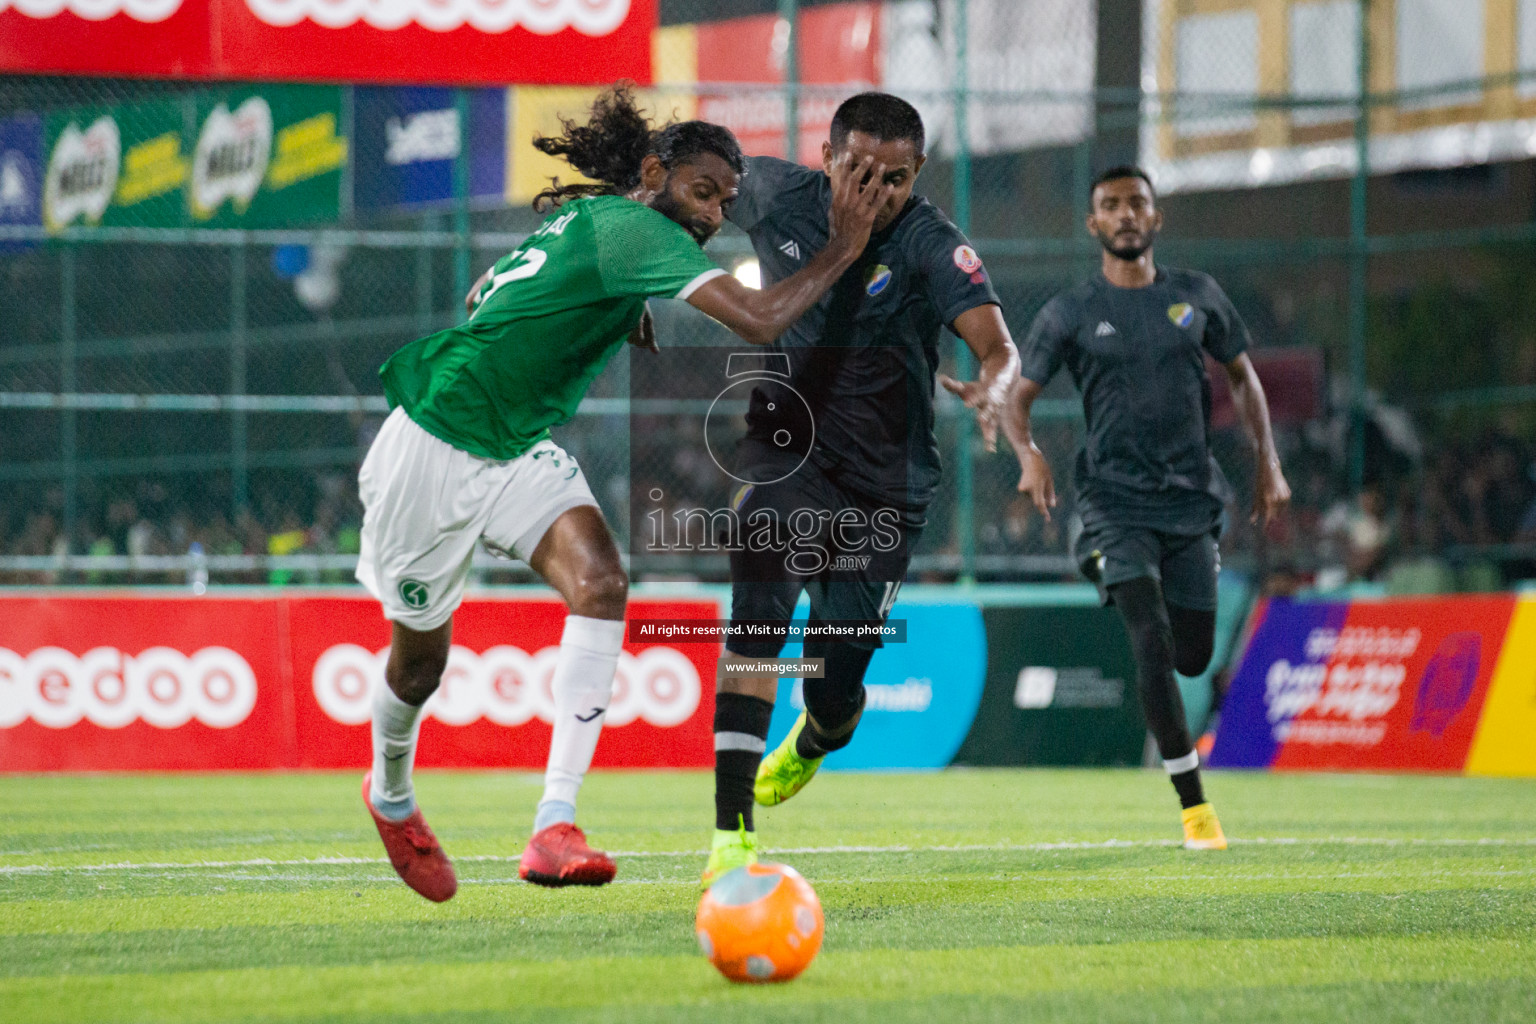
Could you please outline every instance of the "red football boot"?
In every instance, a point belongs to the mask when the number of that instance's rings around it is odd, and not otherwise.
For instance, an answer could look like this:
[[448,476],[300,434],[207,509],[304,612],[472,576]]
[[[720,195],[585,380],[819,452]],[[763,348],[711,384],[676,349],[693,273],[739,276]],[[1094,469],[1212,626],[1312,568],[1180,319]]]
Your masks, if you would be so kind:
[[616,864],[607,854],[590,848],[581,829],[571,823],[557,823],[540,831],[530,839],[520,858],[519,877],[535,884],[551,887],[574,885],[598,886],[612,881],[616,873]]
[[370,797],[371,772],[364,776],[362,791],[363,799],[375,823],[392,865],[404,882],[422,896],[435,902],[445,902],[456,894],[457,883],[452,864],[418,808],[407,818],[395,821],[380,815],[372,805]]

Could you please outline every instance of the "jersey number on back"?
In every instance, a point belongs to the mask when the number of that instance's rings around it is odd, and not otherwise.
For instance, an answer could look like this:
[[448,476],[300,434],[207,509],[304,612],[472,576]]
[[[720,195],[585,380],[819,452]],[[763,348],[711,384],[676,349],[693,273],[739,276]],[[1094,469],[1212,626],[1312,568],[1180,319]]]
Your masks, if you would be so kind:
[[512,257],[521,260],[506,270],[492,277],[485,292],[476,305],[476,314],[480,310],[494,293],[503,286],[511,282],[532,277],[541,269],[547,258],[547,253],[541,249],[535,248],[513,252]]

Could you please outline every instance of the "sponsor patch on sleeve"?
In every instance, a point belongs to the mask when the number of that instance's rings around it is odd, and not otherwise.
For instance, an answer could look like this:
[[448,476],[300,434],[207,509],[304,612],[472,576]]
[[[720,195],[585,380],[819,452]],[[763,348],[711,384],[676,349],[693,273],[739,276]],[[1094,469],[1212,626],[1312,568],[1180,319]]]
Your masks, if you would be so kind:
[[953,259],[956,266],[966,274],[973,274],[981,268],[982,262],[979,256],[971,246],[963,244],[954,249]]

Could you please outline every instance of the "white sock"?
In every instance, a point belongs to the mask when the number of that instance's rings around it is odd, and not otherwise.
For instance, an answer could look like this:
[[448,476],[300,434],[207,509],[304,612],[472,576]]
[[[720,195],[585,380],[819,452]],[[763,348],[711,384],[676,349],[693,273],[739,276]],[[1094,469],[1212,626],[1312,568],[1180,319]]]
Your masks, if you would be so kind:
[[552,681],[555,715],[544,790],[538,821],[545,827],[554,821],[573,820],[577,794],[592,760],[612,693],[614,676],[624,634],[624,621],[596,619],[568,613]]
[[407,817],[416,809],[411,776],[422,708],[402,702],[382,679],[375,691],[372,712],[373,767],[370,798],[376,810],[384,816],[397,820]]
[[1198,751],[1192,749],[1188,754],[1176,759],[1164,759],[1163,763],[1168,775],[1180,774],[1191,771],[1199,767],[1199,756]]

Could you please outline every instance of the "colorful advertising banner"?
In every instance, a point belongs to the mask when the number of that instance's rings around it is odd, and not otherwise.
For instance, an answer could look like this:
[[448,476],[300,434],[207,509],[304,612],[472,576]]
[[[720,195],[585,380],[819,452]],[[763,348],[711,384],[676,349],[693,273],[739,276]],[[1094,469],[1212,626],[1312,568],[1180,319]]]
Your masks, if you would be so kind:
[[[370,750],[369,712],[373,687],[381,684],[390,628],[373,600],[360,597],[171,598],[127,595],[81,596],[0,597],[0,771],[365,768]],[[558,600],[468,599],[455,615],[454,643],[442,687],[428,703],[417,764],[438,767],[544,767],[553,709],[550,683],[566,611]],[[713,681],[719,645],[626,643],[594,763],[598,767],[705,767],[712,764]],[[719,618],[716,600],[635,600],[629,608],[632,618]]]
[[[893,607],[888,621],[905,621],[907,642],[886,644],[876,652],[865,675],[866,706],[852,743],[826,757],[826,770],[896,769],[937,769],[950,764],[976,716],[982,693],[986,644],[980,611],[972,604],[939,604],[899,601]],[[805,706],[799,680],[781,679],[768,741],[770,750],[785,736]],[[788,643],[779,657],[796,658],[802,655],[801,643]],[[803,620],[810,608],[803,599],[795,617]]]
[[341,135],[343,94],[340,88],[313,88],[298,86],[266,86],[203,94],[197,98],[197,132],[186,199],[192,222],[200,226],[256,228],[338,218],[342,174],[349,158],[349,140]]
[[186,143],[186,109],[178,101],[150,101],[111,107],[79,108],[50,114],[45,121],[47,158],[42,197],[42,222],[51,232],[75,225],[163,227],[180,226],[186,222],[184,193],[190,164]]
[[1463,596],[1443,598],[1345,602],[1272,601],[1258,612],[1259,621],[1224,704],[1210,763],[1216,767],[1429,771],[1536,774],[1536,746],[1530,739],[1536,726],[1536,613],[1512,596]]
[[454,169],[463,134],[469,142],[468,195],[471,199],[501,198],[505,187],[507,158],[506,133],[508,91],[499,89],[469,90],[467,133],[461,133],[454,91],[446,88],[416,87],[363,87],[355,90],[353,131],[356,155],[353,194],[356,209],[377,209],[448,202],[454,198]]
[[657,0],[382,0],[0,0],[0,71],[227,79],[456,84],[500,84],[509,82],[596,83],[628,78],[644,83],[650,80],[650,34],[657,22]]
[[41,199],[41,222],[53,233],[71,226],[181,227],[185,226],[270,227],[338,218],[343,173],[349,158],[349,140],[341,135],[343,92],[339,87],[273,86],[193,94],[177,99],[49,113],[45,121],[46,158]]
[[[880,82],[880,3],[854,2],[803,9],[797,23],[797,65],[803,84],[843,86],[832,94],[816,91],[801,96],[798,107],[799,134],[796,157],[803,163],[820,166],[822,143],[827,140],[833,112],[844,98]],[[709,82],[783,83],[785,63],[780,19],[770,15],[699,24],[696,28],[698,81]],[[762,88],[699,96],[697,117],[730,127],[748,155],[784,156],[786,104],[784,95],[773,88]]]
[[[44,172],[42,118],[35,114],[24,114],[0,121],[0,225],[24,225],[35,226],[41,224],[41,186]],[[0,252],[18,247],[15,242],[0,242]]]

